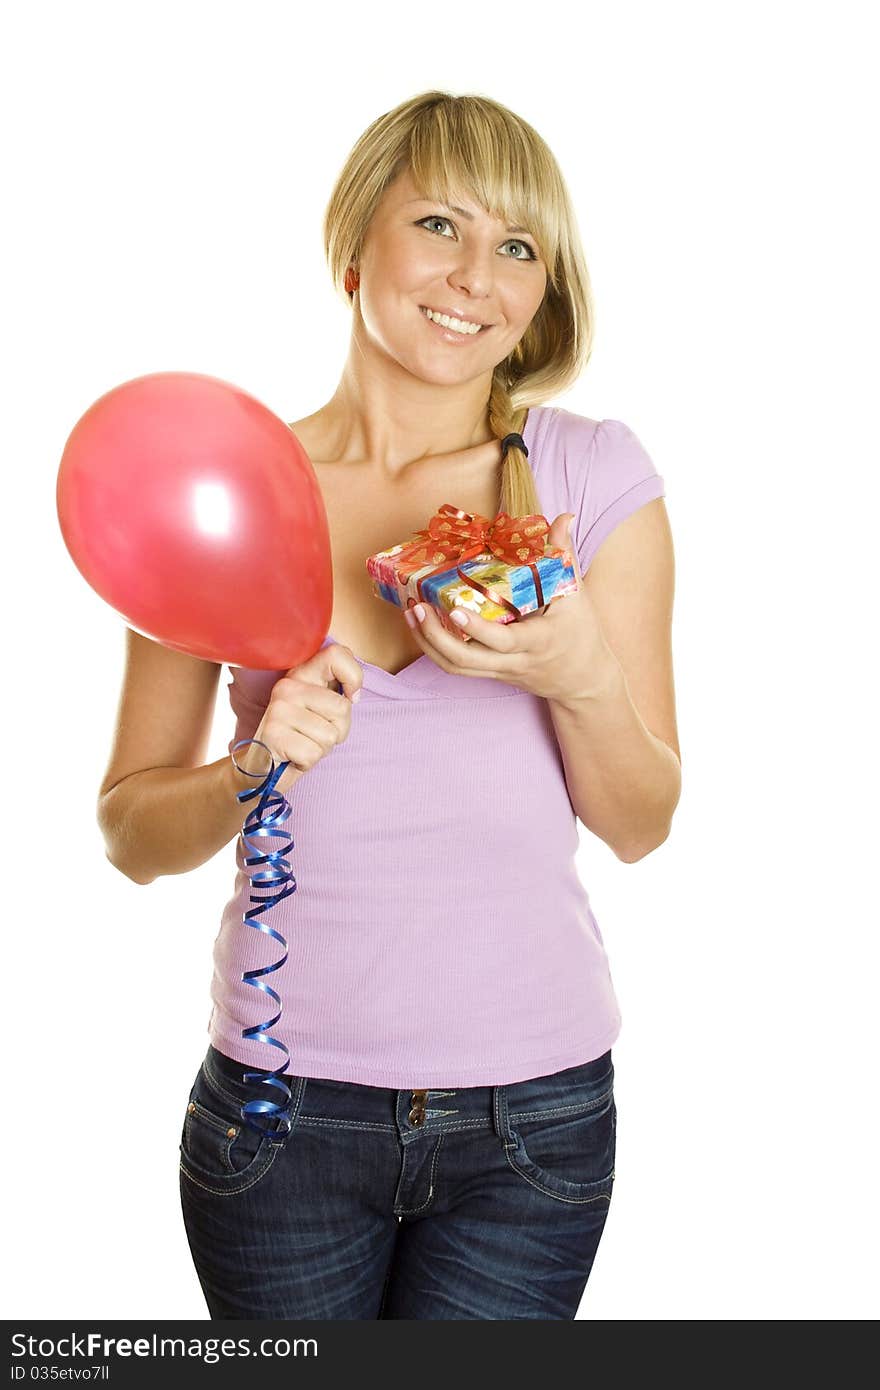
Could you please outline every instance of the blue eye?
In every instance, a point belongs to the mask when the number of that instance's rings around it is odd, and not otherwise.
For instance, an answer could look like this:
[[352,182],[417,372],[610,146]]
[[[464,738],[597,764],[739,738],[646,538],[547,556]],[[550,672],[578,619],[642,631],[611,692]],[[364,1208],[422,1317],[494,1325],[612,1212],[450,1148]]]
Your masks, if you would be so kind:
[[[510,259],[530,260],[534,261],[538,259],[537,255],[529,244],[520,240],[514,239],[504,244],[513,244],[523,247],[527,251],[528,255],[524,257],[517,256]],[[450,226],[454,225],[451,220],[443,216],[437,215],[430,215],[427,217],[419,220],[416,225],[421,226],[427,223],[434,222],[444,223]],[[433,232],[432,235],[440,235],[439,233]],[[427,226],[425,230],[431,230]]]

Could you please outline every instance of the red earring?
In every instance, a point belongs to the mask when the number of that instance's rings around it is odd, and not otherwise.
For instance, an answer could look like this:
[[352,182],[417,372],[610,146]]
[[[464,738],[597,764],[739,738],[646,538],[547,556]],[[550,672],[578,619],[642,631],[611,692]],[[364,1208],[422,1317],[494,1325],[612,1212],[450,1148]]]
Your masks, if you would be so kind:
[[351,294],[359,287],[359,277],[350,266],[345,272],[344,286],[346,293]]

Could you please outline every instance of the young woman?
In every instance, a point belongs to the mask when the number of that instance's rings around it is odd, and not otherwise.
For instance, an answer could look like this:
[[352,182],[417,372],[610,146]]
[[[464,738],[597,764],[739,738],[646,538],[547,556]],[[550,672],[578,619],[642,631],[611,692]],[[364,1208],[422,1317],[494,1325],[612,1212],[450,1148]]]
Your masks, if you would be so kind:
[[[578,818],[626,863],[643,857],[666,839],[681,789],[670,648],[674,561],[662,479],[635,434],[620,420],[592,420],[544,402],[575,383],[591,352],[589,279],[564,181],[548,148],[529,124],[489,99],[428,91],[378,118],[354,146],[325,211],[325,246],[332,277],[352,307],[351,347],[335,395],[315,413],[290,424],[315,467],[330,523],[334,586],[332,629],[319,653],[291,672],[233,669],[229,691],[239,739],[263,741],[202,766],[221,667],[176,653],[129,631],[125,689],[101,812],[111,860],[138,883],[194,868],[236,838],[236,880],[215,943],[209,1045],[188,1097],[180,1145],[180,1199],[190,1250],[212,1318],[574,1319],[593,1263],[613,1195],[616,1125],[611,1049],[621,1022],[600,930],[574,866]],[[467,642],[443,628],[430,607],[405,614],[373,596],[364,558],[413,534],[444,502],[480,515],[543,513],[578,565],[579,589],[522,622],[498,626],[470,612]],[[284,1007],[272,1034],[289,1048],[290,1128],[282,1137],[258,1134],[241,1121],[241,1104],[268,1091],[242,1074],[278,1067],[278,1052],[241,1035],[276,1011],[241,975],[281,954],[241,921],[252,904],[238,833],[256,802],[236,799],[268,765],[266,750],[291,764],[278,786],[290,802],[296,890],[265,915],[289,943],[287,964],[269,978]]]

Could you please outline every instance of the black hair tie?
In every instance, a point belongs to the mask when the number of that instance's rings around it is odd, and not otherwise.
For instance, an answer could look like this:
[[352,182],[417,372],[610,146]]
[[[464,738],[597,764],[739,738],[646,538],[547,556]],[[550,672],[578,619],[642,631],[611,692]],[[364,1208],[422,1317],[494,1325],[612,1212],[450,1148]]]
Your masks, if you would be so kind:
[[520,448],[528,458],[528,450],[521,435],[517,433],[510,433],[505,436],[501,442],[502,458],[505,456],[509,447],[514,446]]

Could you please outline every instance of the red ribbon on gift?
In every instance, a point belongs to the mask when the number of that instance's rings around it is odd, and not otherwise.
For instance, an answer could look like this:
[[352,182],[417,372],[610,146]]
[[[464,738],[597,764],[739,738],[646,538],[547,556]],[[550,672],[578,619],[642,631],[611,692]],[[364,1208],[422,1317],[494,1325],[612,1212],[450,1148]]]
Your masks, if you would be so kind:
[[[547,553],[546,538],[551,528],[545,516],[537,514],[516,518],[501,510],[493,520],[480,514],[471,514],[444,503],[429,521],[427,527],[417,531],[394,558],[394,564],[415,568],[420,562],[434,567],[418,579],[419,598],[424,598],[423,586],[428,579],[455,566],[462,580],[519,618],[519,610],[501,594],[482,584],[459,567],[466,561],[488,551],[508,565],[527,565],[532,572],[538,607],[543,607],[543,589],[535,559],[544,558]],[[548,553],[562,555],[562,550]]]

